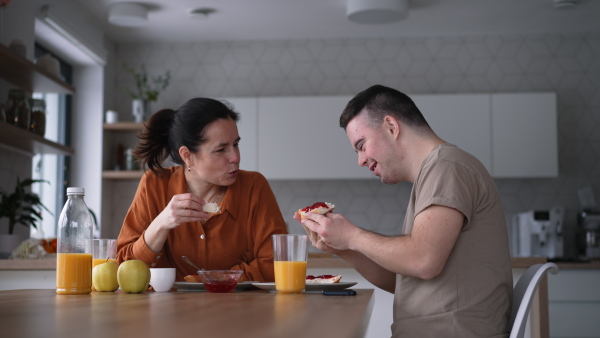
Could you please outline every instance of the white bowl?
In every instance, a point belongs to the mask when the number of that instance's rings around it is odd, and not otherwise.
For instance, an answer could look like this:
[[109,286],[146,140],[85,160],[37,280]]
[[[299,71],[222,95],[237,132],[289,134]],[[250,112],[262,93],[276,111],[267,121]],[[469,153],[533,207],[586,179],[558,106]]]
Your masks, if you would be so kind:
[[154,290],[154,291],[159,292],[167,292],[172,288],[175,281],[176,273],[176,268],[150,268],[151,273],[150,284]]

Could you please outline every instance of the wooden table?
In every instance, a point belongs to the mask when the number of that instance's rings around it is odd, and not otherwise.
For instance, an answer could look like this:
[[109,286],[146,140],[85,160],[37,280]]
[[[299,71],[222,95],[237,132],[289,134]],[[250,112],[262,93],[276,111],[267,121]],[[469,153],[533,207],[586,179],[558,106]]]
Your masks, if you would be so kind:
[[57,295],[54,290],[0,290],[0,336],[13,338],[26,337],[115,337],[156,337],[166,338],[211,337],[243,338],[318,337],[363,337],[370,318],[374,300],[373,290],[357,290],[357,296],[325,296],[319,293],[291,294],[275,294],[263,290],[251,291],[238,291],[227,294],[216,294],[204,292],[148,292],[141,294],[126,294],[122,292],[93,292],[87,295]]

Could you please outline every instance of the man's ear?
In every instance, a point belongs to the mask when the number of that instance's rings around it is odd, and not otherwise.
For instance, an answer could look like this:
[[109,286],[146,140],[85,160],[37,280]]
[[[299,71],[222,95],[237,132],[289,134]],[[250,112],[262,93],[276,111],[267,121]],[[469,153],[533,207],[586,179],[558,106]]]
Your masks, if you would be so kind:
[[384,117],[384,130],[387,132],[395,139],[397,138],[400,132],[400,124],[396,118],[392,116],[388,115]]

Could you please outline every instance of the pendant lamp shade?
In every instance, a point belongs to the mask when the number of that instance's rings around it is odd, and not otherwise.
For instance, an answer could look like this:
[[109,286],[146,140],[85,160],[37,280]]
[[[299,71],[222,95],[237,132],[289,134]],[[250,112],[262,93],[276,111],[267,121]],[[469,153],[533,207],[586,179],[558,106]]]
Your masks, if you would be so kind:
[[108,21],[112,24],[119,26],[132,27],[139,27],[145,25],[148,21],[147,15],[148,11],[146,7],[142,4],[136,3],[115,3],[110,7],[109,12],[109,16]]
[[377,24],[388,23],[401,20],[408,15],[408,0],[348,0],[346,14],[349,20],[359,23],[368,24]]

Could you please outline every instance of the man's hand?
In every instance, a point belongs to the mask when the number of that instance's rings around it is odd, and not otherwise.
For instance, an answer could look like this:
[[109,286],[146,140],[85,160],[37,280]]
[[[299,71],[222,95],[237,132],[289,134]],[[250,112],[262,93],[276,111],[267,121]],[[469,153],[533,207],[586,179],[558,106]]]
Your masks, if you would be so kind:
[[307,232],[312,243],[317,249],[331,253],[335,251],[341,251],[350,249],[351,240],[360,229],[349,221],[343,216],[339,214],[328,213],[324,215],[313,213],[308,213],[305,219],[301,219],[297,212],[293,217],[300,222]]

